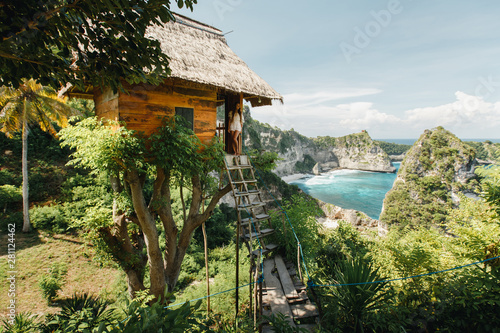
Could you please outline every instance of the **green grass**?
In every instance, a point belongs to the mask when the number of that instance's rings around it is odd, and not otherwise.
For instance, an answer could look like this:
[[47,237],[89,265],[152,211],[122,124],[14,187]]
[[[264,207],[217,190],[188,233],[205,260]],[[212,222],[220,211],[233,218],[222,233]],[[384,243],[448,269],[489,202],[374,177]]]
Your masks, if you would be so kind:
[[[61,309],[57,304],[59,300],[71,297],[75,292],[80,293],[84,292],[100,296],[112,300],[117,294],[125,289],[125,276],[119,269],[111,267],[101,267],[93,260],[94,254],[93,248],[77,236],[61,235],[50,236],[35,232],[28,234],[24,234],[18,229],[15,236],[16,252],[16,309],[17,313],[29,311],[36,314],[56,313]],[[64,262],[68,268],[68,273],[61,290],[55,300],[55,304],[48,306],[38,285],[39,276],[47,272],[54,262]],[[3,233],[0,236],[0,280],[5,282],[9,269],[7,259],[7,235]],[[8,293],[8,284],[1,282],[0,287],[0,317],[5,316],[9,300]]]

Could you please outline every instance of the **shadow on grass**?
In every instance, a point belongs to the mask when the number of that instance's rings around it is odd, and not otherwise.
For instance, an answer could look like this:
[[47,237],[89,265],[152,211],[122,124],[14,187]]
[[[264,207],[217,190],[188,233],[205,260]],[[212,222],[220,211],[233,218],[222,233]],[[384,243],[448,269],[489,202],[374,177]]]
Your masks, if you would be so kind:
[[[24,233],[19,229],[16,228],[14,235],[14,239],[13,244],[15,244],[15,252],[45,243],[40,234],[36,229],[28,233]],[[11,237],[4,229],[0,234],[0,255],[6,255],[9,253],[9,249],[13,249],[7,244],[12,244],[11,240],[10,242]]]

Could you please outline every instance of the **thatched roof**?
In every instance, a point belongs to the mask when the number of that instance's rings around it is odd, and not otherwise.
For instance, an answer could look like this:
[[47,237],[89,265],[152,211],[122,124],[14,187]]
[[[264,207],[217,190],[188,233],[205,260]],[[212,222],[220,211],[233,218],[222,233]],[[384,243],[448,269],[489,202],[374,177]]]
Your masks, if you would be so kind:
[[[230,49],[222,32],[218,29],[175,13],[176,22],[171,21],[161,26],[156,25],[149,28],[146,35],[147,36],[160,41],[162,50],[170,58],[169,67],[171,71],[171,77],[214,87],[226,92],[239,94],[243,93],[244,98],[254,106],[270,105],[273,99],[284,100],[273,88],[254,72]],[[69,85],[60,90],[60,94],[70,94],[76,97],[91,97],[93,87],[87,87],[85,91],[79,91]]]
[[243,93],[245,98],[249,98],[253,106],[260,105],[269,105],[273,99],[283,100],[281,96],[267,83],[247,66],[244,61],[235,54],[228,46],[225,38],[220,30],[175,13],[176,22],[170,22],[161,26],[154,26],[149,29],[147,35],[160,41],[163,52],[169,56],[170,60],[169,67],[172,71],[170,76],[213,86],[237,93]]

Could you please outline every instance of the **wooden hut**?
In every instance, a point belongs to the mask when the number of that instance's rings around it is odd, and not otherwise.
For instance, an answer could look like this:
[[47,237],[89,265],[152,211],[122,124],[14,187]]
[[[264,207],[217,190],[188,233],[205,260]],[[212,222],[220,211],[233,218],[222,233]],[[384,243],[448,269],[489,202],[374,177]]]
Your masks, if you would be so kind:
[[169,117],[178,114],[186,118],[201,141],[205,143],[210,141],[217,132],[217,107],[225,105],[226,120],[229,111],[244,100],[248,101],[253,106],[270,105],[272,100],[276,99],[282,101],[282,97],[244,63],[229,47],[224,36],[220,30],[178,14],[174,14],[176,21],[159,26],[154,26],[149,29],[148,36],[160,41],[162,49],[170,58],[169,67],[172,73],[161,85],[155,86],[146,84],[124,85],[127,91],[114,93],[110,88],[103,90],[99,87],[89,88],[86,92],[69,89],[65,92],[68,96],[94,98],[97,116],[104,118],[123,121],[127,124],[127,128],[143,132],[147,135],[153,132],[160,126],[162,117]]

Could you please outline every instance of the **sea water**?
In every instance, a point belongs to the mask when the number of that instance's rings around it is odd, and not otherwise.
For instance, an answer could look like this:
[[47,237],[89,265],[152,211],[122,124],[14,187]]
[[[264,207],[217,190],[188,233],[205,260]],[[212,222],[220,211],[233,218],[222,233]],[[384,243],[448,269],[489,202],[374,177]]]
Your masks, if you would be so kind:
[[[391,189],[396,177],[396,173],[383,173],[352,170],[347,170],[337,170],[316,176],[309,176],[289,182],[292,184],[298,185],[303,191],[320,200],[329,203],[348,209],[354,209],[363,212],[372,218],[378,219],[380,215],[384,198],[387,192]],[[397,170],[401,163],[393,163]]]

